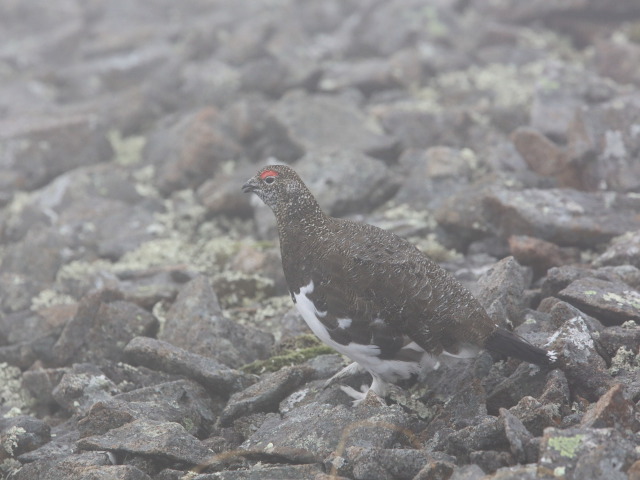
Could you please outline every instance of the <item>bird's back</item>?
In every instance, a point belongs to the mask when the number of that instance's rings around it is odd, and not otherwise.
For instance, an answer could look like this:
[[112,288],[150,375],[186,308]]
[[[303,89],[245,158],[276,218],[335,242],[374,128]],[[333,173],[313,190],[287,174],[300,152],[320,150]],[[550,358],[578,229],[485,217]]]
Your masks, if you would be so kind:
[[389,352],[399,349],[408,338],[430,353],[437,355],[444,350],[456,355],[465,344],[481,345],[495,327],[480,304],[458,281],[409,242],[394,234],[371,225],[340,219],[330,218],[325,233],[299,246],[303,260],[296,263],[286,260],[287,253],[283,250],[283,263],[287,277],[293,277],[300,286],[313,279],[315,290],[312,297],[319,311],[329,310],[335,317],[352,319],[352,341],[367,343],[374,340],[376,327],[380,330],[378,342],[386,340]]

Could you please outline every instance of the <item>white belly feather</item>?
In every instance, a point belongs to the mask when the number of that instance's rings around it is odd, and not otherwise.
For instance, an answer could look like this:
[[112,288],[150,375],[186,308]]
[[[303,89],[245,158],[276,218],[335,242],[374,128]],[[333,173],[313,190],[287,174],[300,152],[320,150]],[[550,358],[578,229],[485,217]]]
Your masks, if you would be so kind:
[[[375,377],[388,382],[395,382],[402,379],[408,379],[411,375],[416,374],[426,368],[437,368],[438,359],[426,353],[423,349],[413,342],[405,347],[424,353],[420,363],[384,359],[380,359],[380,347],[373,345],[364,345],[351,342],[345,346],[332,340],[327,329],[319,319],[325,317],[327,312],[318,311],[307,295],[313,292],[314,288],[313,280],[307,285],[301,288],[299,293],[294,295],[296,307],[309,327],[318,338],[333,349],[355,361]],[[351,323],[351,319],[338,319],[338,328],[348,328]]]

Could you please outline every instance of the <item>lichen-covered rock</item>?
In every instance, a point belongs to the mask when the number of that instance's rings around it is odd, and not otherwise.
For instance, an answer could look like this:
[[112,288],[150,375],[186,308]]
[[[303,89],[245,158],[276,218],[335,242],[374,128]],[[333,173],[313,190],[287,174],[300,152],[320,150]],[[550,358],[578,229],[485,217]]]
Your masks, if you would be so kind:
[[630,434],[609,428],[572,428],[564,430],[553,428],[545,429],[540,448],[540,460],[538,468],[538,475],[561,476],[579,478],[605,478],[622,479],[627,478],[626,473],[635,461],[640,458],[640,454],[636,447],[638,440],[637,434]]
[[568,301],[586,313],[596,318],[606,325],[619,325],[629,320],[640,322],[640,292],[621,282],[615,282],[591,277],[587,277],[574,281],[558,293],[559,298]]
[[214,453],[186,431],[179,423],[148,420],[134,420],[134,421],[100,435],[85,437],[78,442],[78,449],[83,450],[104,450],[126,452],[132,455],[153,455],[170,461],[185,462],[192,465],[204,464]]
[[36,418],[20,415],[20,416],[5,418],[0,418],[0,460],[4,460],[7,458],[15,458],[24,453],[35,449],[48,442],[51,438],[51,428],[44,422]]
[[343,449],[353,446],[380,448],[387,448],[398,445],[410,445],[412,435],[408,435],[411,419],[397,406],[390,407],[369,405],[364,402],[356,408],[347,407],[342,405],[334,406],[325,404],[311,403],[289,411],[283,418],[271,418],[266,420],[254,434],[243,443],[242,448],[249,449],[259,449],[276,452],[282,448],[299,448],[309,451],[312,456],[320,461],[337,449]]

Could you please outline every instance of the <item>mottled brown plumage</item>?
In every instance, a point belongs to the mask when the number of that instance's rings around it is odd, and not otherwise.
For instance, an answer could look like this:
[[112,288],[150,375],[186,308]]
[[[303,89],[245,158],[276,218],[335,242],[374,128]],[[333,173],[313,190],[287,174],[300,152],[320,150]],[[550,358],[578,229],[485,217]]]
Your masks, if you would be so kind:
[[244,192],[255,192],[273,211],[277,220],[283,268],[292,297],[316,334],[327,343],[358,362],[373,375],[375,392],[384,396],[386,383],[396,381],[416,373],[416,369],[425,356],[433,359],[443,353],[463,356],[485,347],[536,363],[547,363],[550,358],[545,351],[533,346],[511,333],[496,326],[476,299],[456,279],[403,238],[371,225],[329,217],[323,213],[310,191],[291,168],[280,165],[271,165],[264,168],[243,186]]

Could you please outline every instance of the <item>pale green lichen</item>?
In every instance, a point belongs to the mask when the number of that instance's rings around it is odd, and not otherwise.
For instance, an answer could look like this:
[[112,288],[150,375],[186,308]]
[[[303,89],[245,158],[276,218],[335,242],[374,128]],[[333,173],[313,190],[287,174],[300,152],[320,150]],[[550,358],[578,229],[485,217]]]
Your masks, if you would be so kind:
[[631,349],[621,346],[617,351],[615,356],[612,358],[609,370],[612,376],[616,376],[622,371],[640,371],[640,354],[635,354]]
[[0,396],[3,400],[3,406],[8,407],[14,407],[20,409],[23,413],[28,412],[31,407],[35,404],[35,400],[27,390],[23,388],[21,380],[21,372],[19,368],[10,365],[6,363],[0,363]]
[[552,448],[559,452],[561,456],[571,458],[575,456],[576,452],[579,448],[581,446],[582,440],[585,436],[584,434],[579,434],[569,437],[565,437],[559,436],[557,437],[553,437],[548,440],[548,445]]
[[141,158],[141,154],[146,142],[146,137],[142,136],[138,136],[122,137],[121,133],[116,130],[111,130],[108,135],[109,140],[114,151],[114,162],[120,165],[126,166],[135,164],[140,162]]
[[0,465],[0,478],[9,478],[10,475],[16,472],[22,468],[22,463],[17,460],[13,458],[5,458]]
[[55,305],[68,304],[72,304],[76,303],[75,299],[68,295],[62,294],[51,289],[46,289],[41,291],[38,295],[32,298],[31,303],[31,310],[34,311]]
[[629,290],[625,290],[620,294],[612,292],[608,292],[603,295],[603,299],[608,302],[613,302],[620,306],[629,306],[635,309],[640,310],[640,295],[637,291]]
[[17,426],[13,426],[3,433],[3,441],[1,445],[2,449],[10,456],[13,457],[15,449],[18,447],[19,443],[20,437],[26,434],[26,430],[24,428]]

